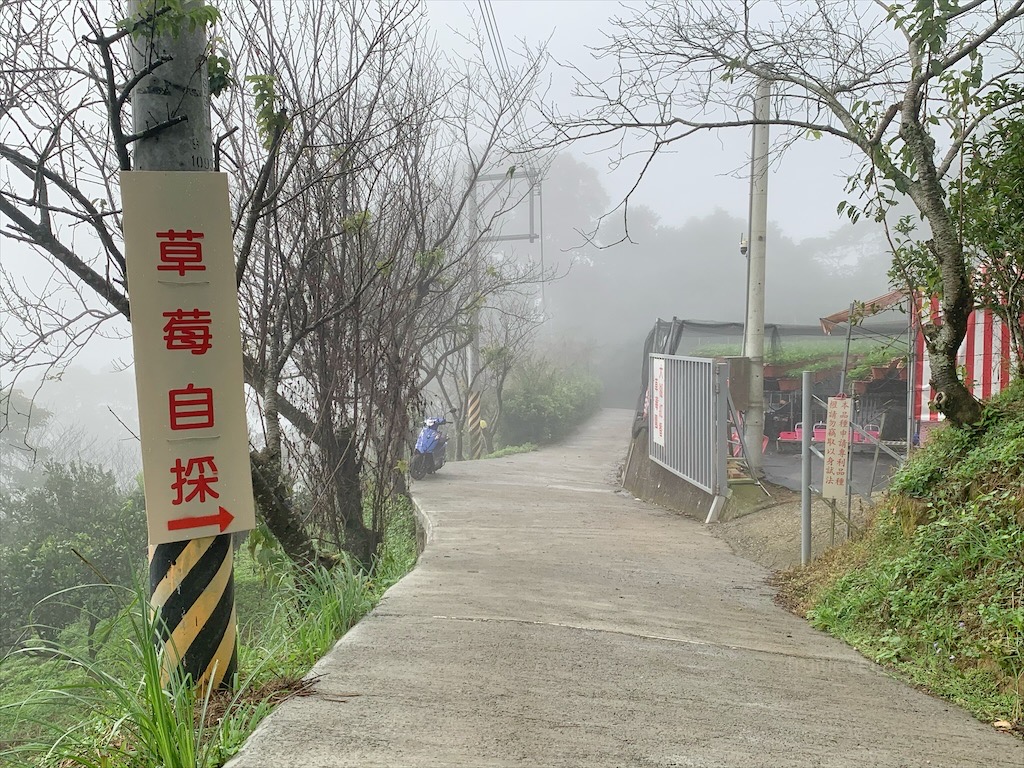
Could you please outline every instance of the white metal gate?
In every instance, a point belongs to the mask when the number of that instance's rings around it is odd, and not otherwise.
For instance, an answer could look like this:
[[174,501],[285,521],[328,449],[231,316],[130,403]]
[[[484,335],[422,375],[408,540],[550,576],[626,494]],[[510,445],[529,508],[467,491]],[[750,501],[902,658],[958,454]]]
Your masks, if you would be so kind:
[[728,451],[728,363],[719,363],[711,359],[651,354],[649,370],[649,455],[652,460],[687,481],[715,497],[708,521],[716,520],[728,493],[727,461]]

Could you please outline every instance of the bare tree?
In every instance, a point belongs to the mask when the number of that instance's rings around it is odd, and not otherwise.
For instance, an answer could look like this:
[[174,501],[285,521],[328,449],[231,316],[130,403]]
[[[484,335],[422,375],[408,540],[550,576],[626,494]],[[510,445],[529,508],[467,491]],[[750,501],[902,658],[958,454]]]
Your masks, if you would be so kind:
[[[536,292],[530,283],[522,283],[514,290],[508,288],[486,300],[478,313],[480,356],[479,366],[472,377],[467,369],[464,351],[470,340],[468,324],[471,316],[442,329],[440,334],[425,349],[422,362],[424,384],[437,394],[445,404],[445,409],[456,411],[454,421],[456,432],[455,448],[457,457],[463,458],[463,431],[465,427],[465,415],[462,408],[470,390],[480,393],[485,406],[487,428],[483,433],[488,453],[495,449],[493,438],[501,424],[505,383],[514,367],[532,347],[543,317],[538,308]],[[546,279],[549,275],[540,275],[540,279]],[[531,278],[537,273],[530,271]]]
[[[506,144],[515,138],[509,116],[521,107],[538,67],[531,61],[509,84],[488,80],[475,65],[439,67],[425,37],[418,6],[409,2],[383,6],[355,3],[247,3],[248,27],[261,29],[264,40],[246,40],[230,58],[275,74],[256,83],[275,103],[271,114],[287,115],[279,139],[282,157],[295,158],[269,174],[267,207],[250,251],[250,278],[241,284],[254,356],[265,374],[261,391],[268,458],[279,463],[283,440],[314,504],[306,517],[319,537],[368,562],[382,533],[388,493],[401,484],[400,466],[409,428],[409,412],[419,395],[418,367],[422,340],[446,315],[438,306],[460,313],[473,298],[464,289],[468,251],[474,238],[462,221],[474,176],[497,156],[508,156]],[[270,151],[245,133],[231,135],[229,157],[258,157]],[[486,287],[489,292],[522,275],[496,271]],[[297,420],[281,408],[286,404],[304,412]],[[371,526],[364,524],[365,501],[371,508]],[[279,415],[291,422],[293,429],[281,429]],[[472,159],[467,144],[471,141],[479,154]]]
[[923,272],[935,274],[944,322],[924,327],[937,397],[933,404],[955,424],[973,423],[980,416],[980,406],[957,375],[956,358],[973,304],[972,287],[961,242],[947,203],[948,184],[965,140],[990,116],[1021,100],[1020,19],[1024,2],[875,3],[859,2],[675,2],[655,0],[612,22],[614,31],[595,56],[613,65],[607,78],[593,78],[578,70],[578,94],[594,103],[593,108],[571,116],[548,110],[556,144],[594,136],[622,142],[626,133],[639,133],[646,141],[644,170],[661,150],[697,133],[753,125],[744,102],[758,81],[769,81],[773,92],[773,112],[769,123],[782,129],[781,147],[806,136],[837,138],[864,156],[863,171],[851,179],[850,191],[862,195],[855,205],[839,204],[854,218],[865,213],[882,219],[898,198],[908,196],[931,231],[924,243],[909,227],[895,233],[895,273],[916,292]]
[[[376,506],[369,529],[362,522],[365,472],[372,470],[376,504],[393,488],[419,388],[420,349],[439,324],[466,311],[467,254],[486,227],[471,232],[463,219],[473,184],[483,168],[507,162],[518,139],[515,116],[527,101],[540,68],[534,58],[511,78],[495,79],[475,63],[439,62],[427,38],[418,4],[405,0],[379,4],[365,0],[249,3],[226,1],[206,70],[216,81],[217,164],[232,173],[237,268],[243,323],[245,375],[264,423],[263,445],[252,456],[257,498],[268,525],[294,560],[307,563],[319,557],[307,528],[314,520],[294,503],[288,473],[317,484],[306,491],[331,513],[315,532],[368,563],[384,523]],[[128,110],[136,77],[128,67],[124,41],[138,23],[152,23],[173,9],[155,5],[151,19],[133,20],[111,32],[90,0],[70,6],[55,0],[20,0],[12,5],[18,22],[3,43],[5,100],[0,109],[0,210],[6,220],[2,235],[29,246],[3,262],[6,296],[22,322],[3,331],[15,342],[0,351],[10,365],[57,364],[114,316],[129,317],[120,231],[117,171],[131,167]],[[22,267],[50,263],[54,275],[33,294],[21,279]],[[522,279],[495,271],[487,290]],[[443,294],[441,313],[433,300]]]

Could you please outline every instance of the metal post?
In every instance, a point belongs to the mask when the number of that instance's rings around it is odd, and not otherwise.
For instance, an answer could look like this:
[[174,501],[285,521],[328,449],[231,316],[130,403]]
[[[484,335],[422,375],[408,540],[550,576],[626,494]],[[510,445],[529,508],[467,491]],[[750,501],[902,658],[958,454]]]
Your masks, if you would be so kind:
[[813,427],[812,422],[812,372],[804,371],[802,375],[802,418],[801,453],[802,457],[801,470],[801,565],[805,566],[811,561],[811,504],[812,500],[811,481],[812,458],[811,449]]
[[855,302],[851,302],[850,306],[847,326],[848,324],[843,360],[842,368],[840,376],[839,393],[845,393],[846,381],[852,336],[853,320],[853,315],[855,308]]
[[853,412],[851,408],[851,420],[846,423],[846,445],[845,460],[846,464],[845,468],[846,478],[846,521],[847,525],[846,534],[846,541],[851,538],[852,495],[853,491],[853,433],[852,426]]
[[[167,645],[164,655],[165,673],[176,664],[200,686],[231,687],[237,668],[237,653],[231,534],[151,546],[149,550],[151,607],[160,625],[158,642]],[[132,93],[133,132],[137,135],[172,118],[183,117],[181,121],[134,143],[135,170],[166,171],[208,171],[213,169],[213,147],[208,76],[205,63],[208,51],[207,32],[201,25],[192,30],[186,22],[180,30],[155,35],[145,34],[132,38],[132,66],[137,73],[161,56],[170,58],[142,80]],[[153,4],[144,0],[130,0],[130,18],[141,18],[153,11]]]
[[907,412],[905,460],[909,460],[912,448],[917,416],[916,409],[916,389],[918,384],[916,380],[916,362],[917,346],[916,339],[917,325],[915,320],[917,316],[913,295],[908,298],[910,305],[908,312],[908,340],[907,387],[906,408]]
[[759,81],[755,95],[750,188],[750,210],[751,214],[748,271],[748,294],[744,356],[750,359],[749,390],[749,405],[744,422],[745,440],[749,450],[748,463],[753,476],[758,476],[762,469],[762,446],[764,419],[763,365],[764,353],[765,257],[766,247],[769,132],[767,122],[770,116],[770,87],[768,81]]
[[880,453],[880,449],[881,439],[884,431],[886,416],[886,412],[883,411],[880,421],[879,428],[879,434],[876,442],[874,446],[872,465],[868,490],[869,501],[873,495],[878,460]]

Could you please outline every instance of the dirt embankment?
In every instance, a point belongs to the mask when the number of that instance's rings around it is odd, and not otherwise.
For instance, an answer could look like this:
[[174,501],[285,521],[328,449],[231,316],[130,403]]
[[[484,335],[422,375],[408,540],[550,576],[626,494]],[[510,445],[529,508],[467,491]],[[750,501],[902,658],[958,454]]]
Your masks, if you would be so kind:
[[[765,485],[770,496],[752,486],[746,489],[747,502],[732,506],[726,520],[714,526],[713,530],[731,546],[734,552],[771,570],[778,570],[801,564],[801,499],[799,494],[782,487]],[[816,557],[835,544],[840,544],[847,539],[846,502],[837,502],[835,516],[829,503],[815,497],[812,507],[812,556]],[[859,497],[853,497],[850,529],[854,536],[862,529],[871,507]]]

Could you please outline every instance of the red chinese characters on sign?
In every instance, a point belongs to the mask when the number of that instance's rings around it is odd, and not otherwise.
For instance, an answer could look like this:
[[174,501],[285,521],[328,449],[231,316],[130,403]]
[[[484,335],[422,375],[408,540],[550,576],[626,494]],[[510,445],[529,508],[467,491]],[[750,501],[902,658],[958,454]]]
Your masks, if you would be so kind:
[[168,392],[170,423],[170,429],[176,431],[214,427],[213,389],[198,387],[190,383],[183,389],[173,389]]
[[208,497],[214,499],[219,498],[219,494],[212,486],[218,481],[217,468],[213,456],[189,458],[183,463],[180,457],[171,469],[175,479],[170,488],[176,494],[172,504],[177,505],[191,501],[197,497],[199,502],[205,502]]
[[[171,505],[178,506],[191,502],[202,503],[220,498],[215,486],[219,479],[217,466],[213,455],[193,457],[177,457],[170,469],[173,479],[169,489],[172,493]],[[193,355],[203,355],[212,348],[212,312],[195,308],[187,310],[181,307],[160,313],[165,320],[162,330],[166,350],[187,352]],[[155,233],[159,243],[159,256],[158,271],[176,273],[180,278],[191,272],[206,271],[203,254],[204,233],[189,229],[183,231],[169,230]],[[182,389],[169,389],[168,394],[169,424],[172,431],[206,429],[214,426],[213,389],[189,383]]]
[[156,236],[160,241],[159,246],[160,262],[156,268],[161,271],[173,271],[183,278],[188,271],[205,271],[206,267],[203,261],[202,245],[201,241],[204,237],[203,232],[194,232],[190,228],[181,233],[171,229],[163,232],[156,232]]
[[212,319],[210,312],[200,311],[198,308],[190,311],[179,309],[161,314],[168,319],[163,328],[166,349],[190,351],[194,355],[202,355],[212,347],[212,336],[210,328]]
[[824,468],[822,488],[822,497],[828,499],[837,499],[846,497],[848,481],[848,460],[850,429],[851,400],[842,396],[829,398],[824,451]]
[[846,474],[846,468],[844,464],[834,458],[830,457],[825,464],[825,484],[833,484],[841,487],[845,486]]

